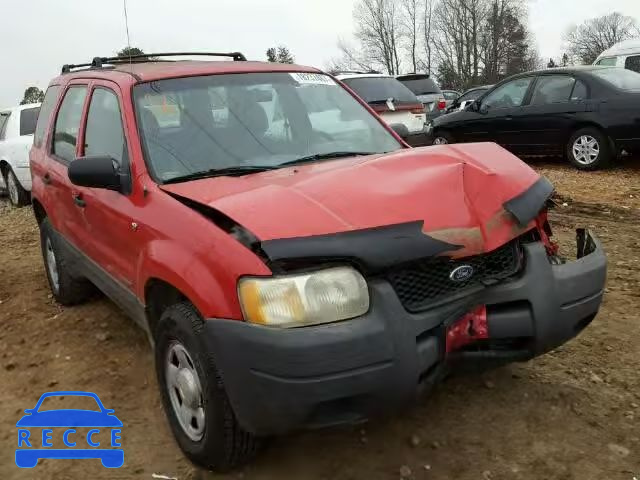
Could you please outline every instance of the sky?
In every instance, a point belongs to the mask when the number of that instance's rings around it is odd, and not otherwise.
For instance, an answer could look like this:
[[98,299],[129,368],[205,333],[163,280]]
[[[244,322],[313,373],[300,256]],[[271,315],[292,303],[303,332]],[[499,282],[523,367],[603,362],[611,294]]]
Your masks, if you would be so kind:
[[[339,56],[337,42],[339,38],[349,39],[353,33],[352,9],[356,0],[127,0],[131,45],[141,48],[146,52],[179,51],[242,51],[249,59],[264,59],[267,47],[283,44],[289,47],[298,63],[322,68],[333,58]],[[92,57],[112,55],[127,44],[122,0],[2,0],[1,5],[3,39],[0,43],[0,108],[18,104],[26,87],[33,85],[45,89],[51,78],[57,76],[63,64],[88,62]],[[562,55],[562,38],[567,28],[588,18],[616,11],[640,19],[640,0],[529,0],[529,25],[534,35],[541,58],[558,57]]]

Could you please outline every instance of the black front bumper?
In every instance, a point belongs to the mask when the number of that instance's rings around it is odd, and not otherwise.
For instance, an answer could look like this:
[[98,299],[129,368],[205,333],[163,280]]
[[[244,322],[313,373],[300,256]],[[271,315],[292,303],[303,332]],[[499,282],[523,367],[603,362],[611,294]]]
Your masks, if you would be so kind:
[[[397,409],[411,402],[420,391],[431,386],[455,365],[503,362],[528,359],[548,351],[574,337],[595,317],[601,303],[606,277],[606,257],[598,241],[589,237],[588,250],[578,260],[560,265],[552,265],[541,242],[523,245],[525,268],[520,275],[506,282],[488,287],[456,301],[416,314],[407,313],[387,280],[370,280],[370,310],[366,315],[352,320],[317,326],[294,329],[269,328],[236,321],[213,319],[207,321],[204,337],[214,355],[238,420],[246,430],[262,435],[282,433],[293,429],[356,422],[381,412]],[[445,335],[447,327],[478,305],[486,305],[489,337],[480,348],[465,350],[450,354],[445,353]]]

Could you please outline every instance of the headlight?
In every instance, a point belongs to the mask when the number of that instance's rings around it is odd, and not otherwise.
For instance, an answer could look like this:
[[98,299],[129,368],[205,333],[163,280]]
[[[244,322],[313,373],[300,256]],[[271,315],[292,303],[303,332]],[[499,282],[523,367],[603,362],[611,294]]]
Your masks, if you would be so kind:
[[333,322],[351,318],[367,313],[369,306],[369,296],[366,282],[360,273],[349,267],[337,267],[310,273],[264,278],[244,278],[240,280],[238,288],[239,298],[245,319],[253,323],[286,328]]

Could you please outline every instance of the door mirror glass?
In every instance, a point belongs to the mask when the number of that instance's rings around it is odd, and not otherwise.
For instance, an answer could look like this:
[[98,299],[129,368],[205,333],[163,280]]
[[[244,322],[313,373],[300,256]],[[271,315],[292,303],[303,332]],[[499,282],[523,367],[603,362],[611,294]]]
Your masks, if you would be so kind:
[[123,184],[117,163],[112,157],[103,155],[92,156],[80,157],[69,164],[68,171],[68,175],[71,182],[75,185],[84,187],[108,189],[120,192]]
[[476,101],[471,105],[474,105],[474,109],[475,111],[479,111],[481,114],[485,114],[489,112],[490,106],[489,104],[483,103],[482,104]]

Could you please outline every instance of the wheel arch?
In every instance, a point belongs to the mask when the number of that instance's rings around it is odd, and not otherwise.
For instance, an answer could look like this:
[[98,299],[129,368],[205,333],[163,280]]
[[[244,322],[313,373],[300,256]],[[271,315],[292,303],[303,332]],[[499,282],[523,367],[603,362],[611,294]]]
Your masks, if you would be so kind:
[[32,197],[32,206],[37,223],[40,225],[44,219],[48,217],[47,213],[45,209],[42,204],[38,201],[38,199]]
[[609,141],[609,145],[613,152],[617,152],[617,147],[614,140],[608,133],[606,128],[594,121],[590,120],[584,120],[578,122],[569,130],[565,139],[565,149],[568,145],[568,143],[574,133],[582,129],[587,128],[593,128],[597,130]]
[[174,304],[184,301],[188,301],[196,306],[188,297],[185,293],[170,283],[162,279],[155,277],[151,277],[146,282],[144,288],[144,295],[145,311],[149,332],[154,339],[156,329],[162,314],[167,308]]
[[0,159],[0,175],[1,173],[4,177],[8,171],[8,168],[11,168],[11,166],[9,162],[4,158]]

